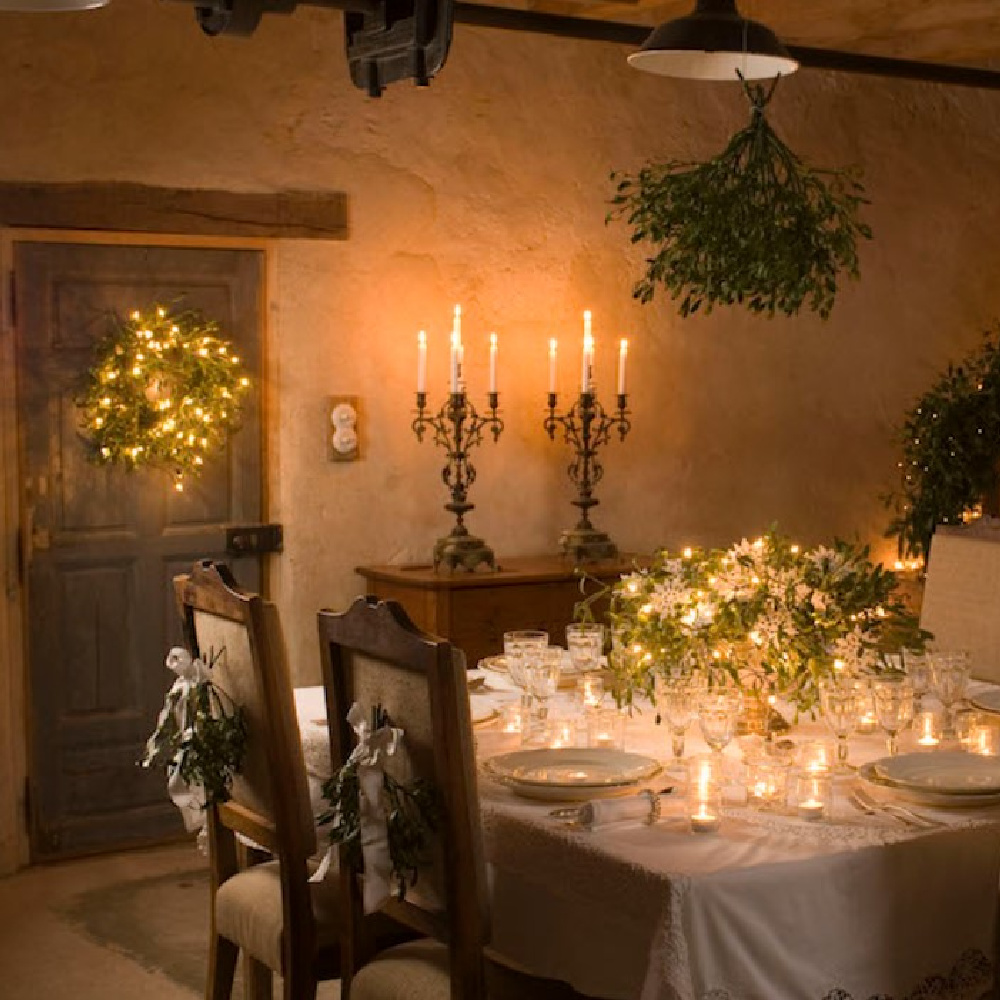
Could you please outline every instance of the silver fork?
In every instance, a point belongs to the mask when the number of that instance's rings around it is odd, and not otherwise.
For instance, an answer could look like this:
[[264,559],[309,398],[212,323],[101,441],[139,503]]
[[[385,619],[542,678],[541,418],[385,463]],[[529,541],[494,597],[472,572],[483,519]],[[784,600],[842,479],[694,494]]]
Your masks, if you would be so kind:
[[898,803],[889,803],[876,799],[863,788],[855,788],[851,795],[852,800],[871,816],[882,812],[916,828],[929,829],[945,826],[942,822],[920,814]]

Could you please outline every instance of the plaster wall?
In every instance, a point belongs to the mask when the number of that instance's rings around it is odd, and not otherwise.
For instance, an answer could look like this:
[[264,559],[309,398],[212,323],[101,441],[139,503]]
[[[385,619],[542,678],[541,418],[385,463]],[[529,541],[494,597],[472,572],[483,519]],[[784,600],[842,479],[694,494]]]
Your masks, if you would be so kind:
[[[429,330],[430,397],[440,401],[446,389],[448,329],[453,302],[463,304],[469,388],[478,403],[486,391],[487,332],[498,331],[504,437],[479,449],[471,526],[505,556],[553,551],[559,531],[572,521],[566,445],[550,443],[542,430],[549,336],[560,338],[560,388],[577,385],[582,309],[593,309],[599,392],[611,395],[616,337],[630,336],[634,429],[625,443],[608,446],[596,520],[626,549],[647,550],[658,544],[720,544],[776,523],[808,542],[840,534],[878,542],[886,519],[877,497],[895,473],[892,426],[941,365],[972,346],[997,312],[1000,95],[806,71],[780,84],[772,120],[798,151],[817,164],[863,166],[876,239],[862,249],[862,281],[845,283],[832,318],[759,319],[731,309],[682,321],[667,299],[642,308],[629,295],[643,258],[622,224],[604,225],[610,170],[634,170],[651,158],[696,158],[717,151],[747,114],[738,86],[660,80],[628,69],[622,47],[458,27],[447,67],[426,91],[401,84],[376,102],[350,87],[338,14],[308,9],[266,20],[251,40],[203,38],[187,4],[118,0],[102,11],[62,16],[3,15],[0,37],[0,180],[110,180],[242,190],[343,189],[350,198],[350,238],[343,242],[284,241],[277,250],[271,345],[270,515],[286,525],[286,545],[272,576],[298,683],[318,677],[313,615],[319,606],[343,606],[360,590],[357,563],[423,561],[449,525],[439,473],[442,452],[411,434],[417,329]],[[326,396],[343,393],[362,396],[362,459],[349,465],[326,461]]]

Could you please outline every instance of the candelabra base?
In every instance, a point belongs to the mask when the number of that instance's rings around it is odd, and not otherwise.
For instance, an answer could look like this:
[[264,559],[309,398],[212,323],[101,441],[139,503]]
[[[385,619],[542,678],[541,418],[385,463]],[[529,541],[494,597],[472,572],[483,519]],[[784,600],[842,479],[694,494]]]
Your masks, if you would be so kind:
[[584,528],[578,526],[563,532],[560,538],[560,546],[565,554],[572,557],[576,563],[591,562],[615,558],[618,554],[618,548],[607,534],[590,527]]
[[451,572],[456,571],[474,571],[484,564],[494,571],[496,566],[493,550],[481,539],[471,535],[465,529],[457,530],[438,540],[434,546],[433,561],[435,571]]

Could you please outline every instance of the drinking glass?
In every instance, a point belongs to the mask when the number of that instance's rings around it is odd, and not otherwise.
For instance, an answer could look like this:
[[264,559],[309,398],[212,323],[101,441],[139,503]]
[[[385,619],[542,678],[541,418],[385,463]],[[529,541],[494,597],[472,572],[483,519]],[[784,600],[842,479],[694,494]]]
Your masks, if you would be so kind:
[[567,646],[572,667],[578,673],[590,672],[599,669],[604,637],[604,626],[599,623],[572,623],[566,627]]
[[742,699],[738,691],[716,689],[705,693],[699,701],[697,710],[699,724],[703,737],[715,755],[721,758],[722,752],[734,737],[740,712],[742,707]]
[[525,709],[530,708],[531,697],[528,687],[524,669],[527,657],[531,654],[537,655],[540,650],[548,647],[548,633],[540,630],[514,630],[503,633],[504,656],[511,681],[522,691],[522,704]]
[[904,675],[878,677],[872,682],[876,713],[879,723],[887,734],[887,747],[889,755],[895,755],[898,750],[898,733],[913,717],[914,695],[912,684]]
[[948,737],[954,736],[954,706],[963,699],[971,670],[971,658],[969,653],[965,651],[928,653],[931,689],[945,709],[945,718],[944,735]]
[[848,761],[849,752],[848,737],[857,720],[858,710],[858,696],[855,686],[850,679],[831,679],[820,682],[819,689],[822,714],[830,729],[837,738],[837,762],[834,770],[839,773],[851,772],[852,768]]
[[923,707],[923,698],[928,692],[931,686],[930,665],[926,656],[922,654],[904,652],[903,656],[904,672],[912,684],[914,696],[914,712],[920,712]]
[[698,701],[698,690],[685,680],[673,679],[658,679],[656,694],[656,704],[671,732],[672,753],[676,764],[683,757],[685,746],[685,737],[686,731],[697,713]]
[[535,650],[531,650],[526,654],[523,667],[527,690],[540,703],[537,718],[543,722],[548,716],[548,701],[557,692],[563,653],[562,648],[558,646]]

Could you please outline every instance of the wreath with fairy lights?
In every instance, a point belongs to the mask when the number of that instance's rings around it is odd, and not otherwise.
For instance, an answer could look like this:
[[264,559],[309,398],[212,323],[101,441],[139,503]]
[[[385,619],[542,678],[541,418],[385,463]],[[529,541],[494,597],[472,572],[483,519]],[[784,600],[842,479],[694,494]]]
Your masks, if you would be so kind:
[[940,524],[960,524],[983,515],[983,500],[995,499],[1000,482],[1000,324],[985,335],[983,343],[957,364],[951,364],[906,414],[899,435],[902,454],[898,462],[899,487],[882,498],[894,514],[885,535],[897,538],[899,554],[926,558],[934,530]]
[[239,428],[242,403],[251,383],[232,344],[220,336],[218,324],[195,311],[173,312],[160,305],[131,313],[127,320],[113,314],[107,335],[96,345],[95,358],[77,402],[83,418],[83,433],[95,462],[134,468],[145,465],[169,468],[176,477],[176,489],[183,489],[183,475],[200,473],[208,456],[224,448],[229,433]]

